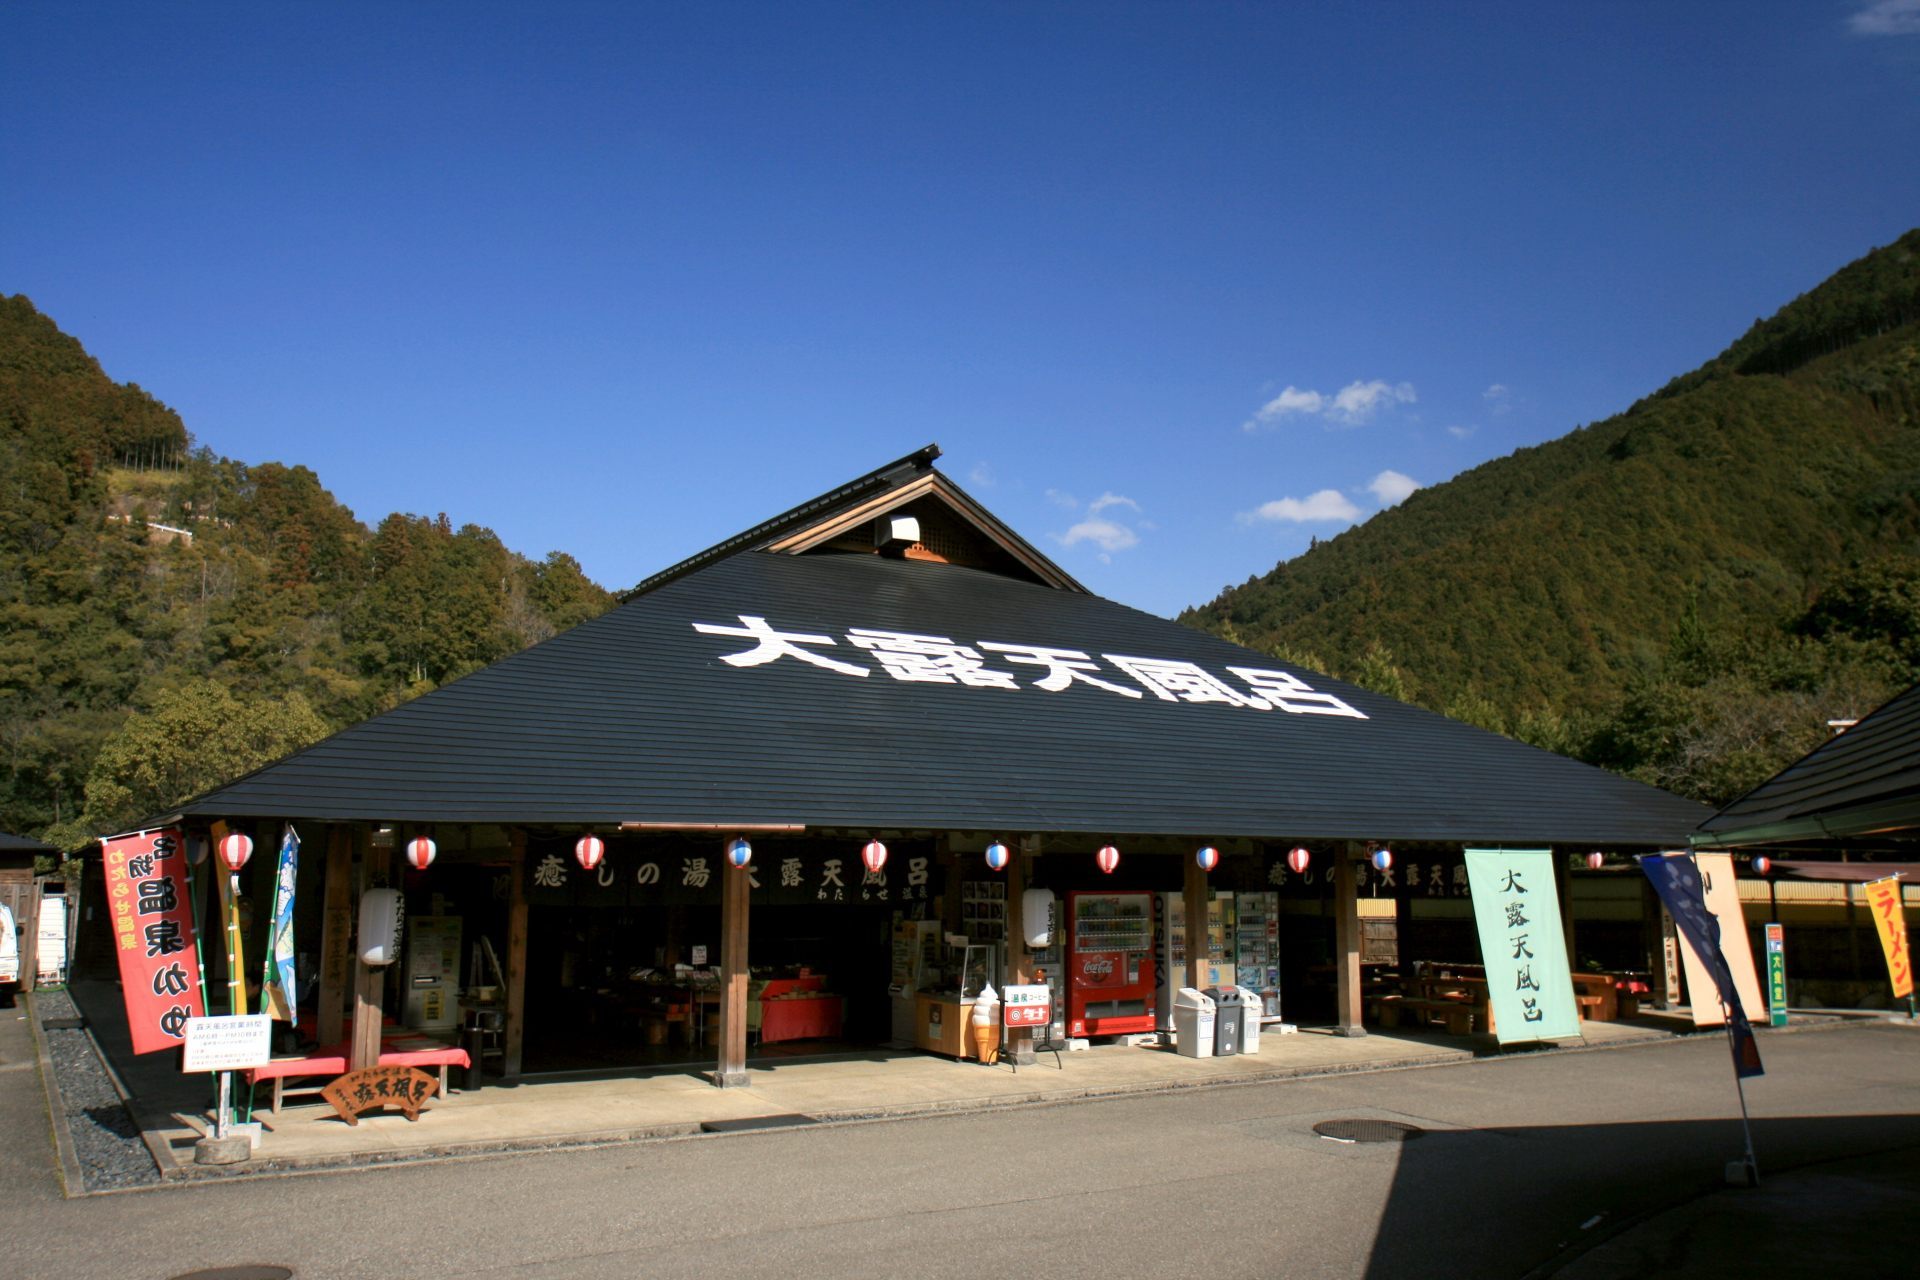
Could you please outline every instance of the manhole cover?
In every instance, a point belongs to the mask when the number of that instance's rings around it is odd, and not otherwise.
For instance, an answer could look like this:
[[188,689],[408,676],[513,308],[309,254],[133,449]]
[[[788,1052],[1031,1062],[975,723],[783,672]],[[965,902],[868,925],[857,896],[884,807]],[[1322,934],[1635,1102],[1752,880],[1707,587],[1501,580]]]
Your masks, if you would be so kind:
[[1415,1126],[1398,1122],[1373,1119],[1340,1119],[1320,1122],[1313,1126],[1314,1131],[1323,1138],[1346,1143],[1371,1143],[1407,1141],[1421,1136],[1424,1131]]
[[290,1268],[271,1265],[242,1265],[201,1270],[173,1277],[172,1280],[290,1280],[294,1273]]

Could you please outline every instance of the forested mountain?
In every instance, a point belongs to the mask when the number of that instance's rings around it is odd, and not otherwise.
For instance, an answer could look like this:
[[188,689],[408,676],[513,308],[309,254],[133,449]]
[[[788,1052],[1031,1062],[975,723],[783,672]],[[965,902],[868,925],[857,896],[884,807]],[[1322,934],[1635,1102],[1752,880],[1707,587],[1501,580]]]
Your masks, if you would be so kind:
[[1615,416],[1440,483],[1182,616],[1187,621],[1465,718],[1713,802],[1729,799],[1818,743],[1829,719],[1857,716],[1920,677],[1920,229],[1866,256],[1755,326],[1717,358]]
[[605,610],[613,601],[563,552],[533,562],[507,549],[484,527],[396,512],[368,531],[305,467],[234,461],[197,448],[178,416],[134,384],[115,384],[82,347],[22,297],[0,295],[0,752],[0,830],[39,835],[69,847],[517,650]]

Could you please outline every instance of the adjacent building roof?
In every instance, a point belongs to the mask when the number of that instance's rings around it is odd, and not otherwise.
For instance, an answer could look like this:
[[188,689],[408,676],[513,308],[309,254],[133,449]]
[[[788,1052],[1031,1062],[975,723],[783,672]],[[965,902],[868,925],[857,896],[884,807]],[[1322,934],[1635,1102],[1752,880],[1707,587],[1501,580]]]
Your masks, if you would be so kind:
[[1658,790],[1285,664],[1215,637],[1032,575],[873,554],[870,536],[864,554],[790,554],[776,548],[717,551],[644,584],[614,611],[188,803],[186,813],[208,816],[614,827],[620,824],[798,824],[815,827],[1251,837],[1675,845],[1708,810]]
[[55,847],[38,840],[0,831],[0,854],[14,853],[51,854],[59,852]]
[[1920,838],[1920,686],[1914,686],[1708,819],[1692,841],[1698,848],[1780,844],[1809,847],[1836,846],[1866,842],[1896,843]]

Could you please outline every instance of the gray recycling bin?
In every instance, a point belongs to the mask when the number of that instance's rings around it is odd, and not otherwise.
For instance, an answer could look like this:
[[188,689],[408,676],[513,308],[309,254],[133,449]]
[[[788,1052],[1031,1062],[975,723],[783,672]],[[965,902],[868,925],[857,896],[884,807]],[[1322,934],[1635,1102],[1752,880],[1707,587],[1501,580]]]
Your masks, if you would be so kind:
[[1237,1055],[1240,1048],[1242,1024],[1234,987],[1206,989],[1204,995],[1212,1001],[1216,1010],[1214,1025],[1214,1056],[1224,1057]]
[[1218,1022],[1237,1022],[1239,1039],[1237,1051],[1242,1054],[1258,1054],[1259,1048],[1262,1002],[1258,993],[1240,985],[1210,991],[1216,1001]]
[[1214,1001],[1195,988],[1181,987],[1176,995],[1174,1005],[1176,1051],[1180,1056],[1197,1057],[1212,1057],[1214,1052],[1216,1017]]

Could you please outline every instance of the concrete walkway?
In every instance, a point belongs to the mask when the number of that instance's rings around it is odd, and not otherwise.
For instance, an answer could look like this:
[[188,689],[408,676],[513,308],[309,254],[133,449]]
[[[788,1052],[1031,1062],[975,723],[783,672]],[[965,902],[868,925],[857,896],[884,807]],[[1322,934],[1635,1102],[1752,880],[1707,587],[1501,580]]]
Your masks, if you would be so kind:
[[[204,1129],[204,1116],[140,1107],[137,1115],[166,1177],[195,1178],[692,1135],[709,1126],[761,1122],[848,1121],[1060,1102],[1272,1079],[1455,1063],[1493,1052],[1491,1039],[1401,1032],[1347,1038],[1311,1028],[1296,1034],[1263,1036],[1259,1054],[1217,1059],[1188,1059],[1162,1048],[1114,1044],[1040,1059],[1033,1067],[984,1066],[915,1052],[886,1051],[754,1068],[749,1088],[717,1089],[695,1072],[496,1084],[436,1101],[415,1123],[396,1113],[370,1113],[349,1127],[326,1104],[289,1106],[278,1116],[255,1113],[269,1127],[254,1160],[226,1171],[192,1165],[193,1145]],[[1671,1031],[1615,1022],[1589,1025],[1587,1038],[1568,1047],[1591,1048],[1666,1040]]]

